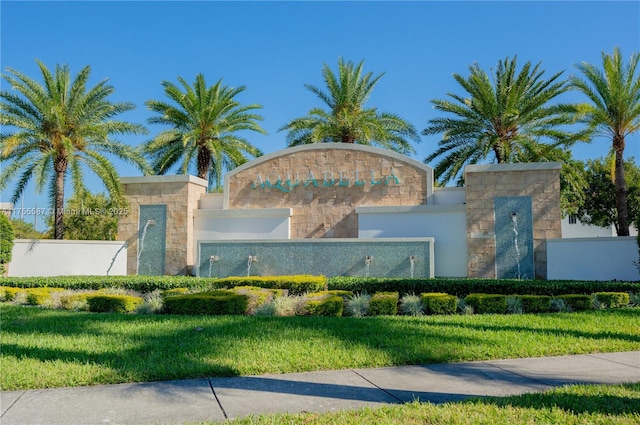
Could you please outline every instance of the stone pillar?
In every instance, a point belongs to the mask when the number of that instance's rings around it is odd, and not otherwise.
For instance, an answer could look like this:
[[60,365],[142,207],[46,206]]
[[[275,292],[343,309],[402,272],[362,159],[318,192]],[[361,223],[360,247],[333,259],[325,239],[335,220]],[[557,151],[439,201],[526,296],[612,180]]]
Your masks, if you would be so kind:
[[512,164],[470,165],[465,168],[468,257],[468,277],[496,278],[496,253],[494,205],[494,197],[530,197],[532,210],[533,240],[535,279],[546,279],[547,269],[546,239],[561,238],[560,183],[561,163],[522,163]]
[[139,222],[140,218],[140,207],[150,205],[166,205],[166,221],[164,269],[164,275],[180,275],[191,274],[194,263],[193,218],[193,211],[197,209],[199,197],[207,191],[207,181],[190,175],[176,175],[174,176],[152,176],[121,178],[126,198],[129,204],[129,214],[119,220],[118,239],[127,242],[127,274],[137,274],[138,245],[142,230]]

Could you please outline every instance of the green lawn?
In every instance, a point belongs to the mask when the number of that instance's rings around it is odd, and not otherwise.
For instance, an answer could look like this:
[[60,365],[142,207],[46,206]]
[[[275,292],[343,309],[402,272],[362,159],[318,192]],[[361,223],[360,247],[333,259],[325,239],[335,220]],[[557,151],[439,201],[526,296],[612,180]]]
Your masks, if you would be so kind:
[[439,425],[518,424],[616,424],[635,425],[640,423],[640,383],[610,386],[602,385],[580,385],[558,388],[542,393],[500,398],[489,398],[437,405],[417,402],[407,404],[322,414],[281,414],[249,417],[227,423],[235,425],[266,425],[270,424],[277,425],[295,424],[300,425],[367,424],[383,425],[400,424],[406,425],[421,424]]
[[26,389],[203,377],[245,375],[330,369],[358,368],[490,359],[636,350],[640,349],[640,308],[534,315],[496,315],[344,318],[325,317],[184,316],[83,313],[1,304],[2,329],[0,336],[0,387],[4,390]]

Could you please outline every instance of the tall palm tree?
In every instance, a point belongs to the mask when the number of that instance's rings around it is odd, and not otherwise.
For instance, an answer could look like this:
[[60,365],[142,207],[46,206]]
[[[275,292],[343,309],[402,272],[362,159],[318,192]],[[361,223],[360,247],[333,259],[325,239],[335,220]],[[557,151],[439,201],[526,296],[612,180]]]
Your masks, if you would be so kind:
[[254,157],[262,155],[261,151],[252,145],[239,135],[238,131],[249,130],[267,134],[257,123],[264,118],[250,111],[263,108],[256,104],[242,105],[234,98],[246,89],[243,85],[237,88],[224,86],[221,79],[209,88],[202,74],[198,74],[192,86],[181,77],[177,77],[182,88],[168,81],[163,81],[164,92],[172,103],[154,100],[146,101],[147,107],[158,115],[147,120],[151,124],[163,124],[171,127],[143,145],[143,152],[152,158],[152,165],[156,173],[164,174],[182,159],[179,171],[185,175],[195,158],[198,177],[209,180],[209,186],[220,187],[223,171],[232,169],[248,161],[247,154]]
[[338,72],[336,76],[325,63],[322,73],[327,88],[326,92],[312,85],[305,85],[306,88],[320,98],[329,109],[314,108],[304,117],[294,119],[284,126],[279,131],[287,130],[288,146],[294,146],[313,143],[330,142],[357,143],[367,145],[375,145],[405,154],[415,153],[410,141],[420,142],[420,138],[414,127],[395,114],[380,112],[374,107],[364,107],[374,87],[384,74],[373,76],[371,72],[363,74],[363,60],[357,66],[350,62],[345,62],[340,58],[338,64]]
[[640,57],[638,53],[632,54],[629,64],[624,64],[619,48],[615,48],[612,56],[602,52],[602,70],[588,63],[576,65],[585,79],[573,75],[570,80],[572,85],[587,96],[591,100],[589,104],[580,105],[580,111],[583,115],[585,121],[594,129],[602,134],[609,136],[612,140],[612,147],[615,153],[615,179],[616,194],[617,224],[618,236],[629,236],[629,218],[624,163],[625,137],[640,129],[640,73],[636,74],[637,67]]
[[64,232],[63,220],[65,180],[69,170],[75,194],[81,194],[85,191],[82,164],[86,166],[101,178],[112,199],[123,200],[123,192],[116,169],[104,154],[111,155],[136,165],[143,171],[148,170],[144,157],[130,146],[114,140],[112,135],[143,134],[147,132],[143,126],[113,119],[117,115],[135,108],[131,103],[112,103],[107,99],[115,90],[105,79],[92,88],[87,87],[91,67],[86,66],[72,79],[68,65],[57,65],[53,74],[42,62],[36,60],[41,72],[44,85],[13,69],[8,69],[9,75],[2,75],[16,93],[4,90],[0,92],[0,124],[16,128],[15,132],[3,132],[0,136],[0,160],[11,162],[0,174],[0,190],[17,176],[17,182],[12,201],[16,202],[24,192],[30,180],[35,177],[36,188],[40,193],[47,184],[54,212],[54,239],[62,239]]
[[500,60],[491,77],[477,64],[469,66],[470,74],[467,78],[455,73],[454,78],[467,93],[467,97],[451,93],[447,95],[454,100],[432,100],[435,109],[450,115],[430,120],[427,128],[423,131],[423,135],[443,134],[438,149],[425,159],[427,163],[441,156],[442,158],[435,167],[435,175],[444,183],[460,175],[463,166],[489,159],[498,163],[529,162],[533,152],[538,152],[537,160],[544,159],[538,154],[545,152],[542,143],[555,147],[565,146],[586,138],[587,132],[571,133],[562,129],[564,125],[573,123],[575,116],[575,107],[567,104],[548,104],[554,99],[569,89],[568,83],[559,79],[562,71],[545,80],[539,63],[534,66],[529,61],[517,72],[517,58]]

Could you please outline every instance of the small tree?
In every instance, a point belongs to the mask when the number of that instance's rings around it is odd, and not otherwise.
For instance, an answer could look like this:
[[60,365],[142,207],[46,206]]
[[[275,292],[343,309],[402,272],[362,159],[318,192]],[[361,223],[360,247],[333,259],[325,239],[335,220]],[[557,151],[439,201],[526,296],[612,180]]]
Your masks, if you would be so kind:
[[15,239],[38,239],[45,238],[46,235],[40,232],[35,229],[34,225],[22,219],[15,218],[11,220],[11,224],[13,228],[14,232]]
[[[614,158],[604,159],[588,160],[586,166],[585,175],[587,182],[583,198],[578,208],[578,216],[583,223],[604,227],[614,225],[619,236],[618,218],[616,204],[616,184],[611,173],[611,162]],[[637,217],[640,213],[640,169],[631,157],[624,162],[626,186],[626,195],[628,202],[629,217]]]
[[[115,240],[117,236],[118,220],[119,216],[128,212],[126,207],[110,199],[104,193],[96,194],[92,194],[86,191],[82,196],[75,195],[67,200],[65,211],[65,239],[72,240]],[[53,222],[52,217],[48,221]]]
[[6,271],[6,265],[8,265],[11,260],[12,256],[12,251],[14,243],[14,234],[12,226],[10,221],[6,215],[0,213],[0,275],[4,275]]

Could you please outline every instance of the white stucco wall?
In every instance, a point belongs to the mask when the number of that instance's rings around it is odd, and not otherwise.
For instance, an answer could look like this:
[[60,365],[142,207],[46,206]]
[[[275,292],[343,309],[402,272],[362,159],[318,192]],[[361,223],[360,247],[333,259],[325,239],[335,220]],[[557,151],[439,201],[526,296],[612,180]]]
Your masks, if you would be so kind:
[[279,209],[243,210],[239,209],[215,210],[194,210],[194,241],[197,247],[198,241],[227,240],[272,239],[290,239],[290,218],[293,211],[289,208],[277,208]]
[[466,211],[464,205],[423,205],[412,207],[357,207],[359,229],[358,238],[384,238],[431,237],[435,238],[434,249],[434,271],[436,277],[467,277],[467,256]]
[[81,241],[59,240],[27,240],[19,239],[14,241],[14,245],[12,253],[12,260],[9,265],[8,275],[17,277],[28,276],[57,276],[80,275],[126,275],[127,269],[127,250],[123,241]]
[[609,280],[640,281],[640,273],[633,263],[638,261],[638,255],[636,237],[611,237],[560,239],[547,239],[547,279],[552,280],[596,280],[600,281]]

